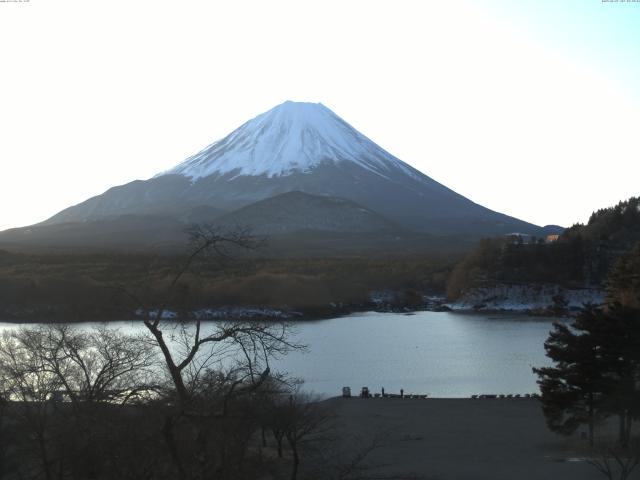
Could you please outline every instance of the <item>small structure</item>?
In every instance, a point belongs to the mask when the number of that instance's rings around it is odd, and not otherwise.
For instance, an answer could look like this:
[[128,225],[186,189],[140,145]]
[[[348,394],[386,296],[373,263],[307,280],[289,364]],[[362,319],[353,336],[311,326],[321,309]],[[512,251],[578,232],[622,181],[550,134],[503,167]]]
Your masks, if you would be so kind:
[[362,387],[361,392],[361,398],[370,398],[370,393],[368,387]]
[[558,241],[559,237],[559,235],[557,234],[549,234],[551,235],[547,235],[545,241],[547,243],[552,243]]
[[350,387],[346,386],[342,388],[342,396],[346,398],[350,398],[351,396],[351,391]]
[[529,244],[533,243],[534,238],[532,235],[518,232],[514,232],[505,235],[505,237],[510,243],[515,244]]

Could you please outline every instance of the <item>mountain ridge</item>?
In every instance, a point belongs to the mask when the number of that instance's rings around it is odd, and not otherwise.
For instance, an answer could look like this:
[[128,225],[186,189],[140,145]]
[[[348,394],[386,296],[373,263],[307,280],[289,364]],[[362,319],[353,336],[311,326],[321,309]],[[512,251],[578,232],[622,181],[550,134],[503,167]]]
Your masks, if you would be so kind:
[[[103,193],[66,209],[37,225],[39,234],[46,236],[42,228],[65,224],[86,224],[96,227],[98,222],[108,222],[114,228],[127,225],[122,234],[131,235],[131,216],[149,217],[148,223],[154,225],[153,231],[160,231],[161,218],[165,218],[169,229],[192,222],[211,223],[243,208],[289,192],[301,192],[307,195],[341,199],[356,204],[379,217],[377,223],[391,222],[400,231],[442,236],[461,235],[477,238],[518,232],[541,236],[547,234],[547,229],[483,207],[441,184],[384,150],[322,104],[285,102],[243,124],[229,134],[174,167],[151,178],[113,187]],[[312,202],[298,202],[298,211],[290,211],[287,231],[308,230],[309,216],[314,216]],[[324,220],[324,228],[329,228],[332,222]],[[263,213],[274,218],[277,211]],[[351,216],[357,224],[362,217]],[[9,237],[16,238],[17,232],[12,231]],[[342,219],[349,217],[341,210]],[[56,231],[71,231],[68,227]],[[119,223],[113,218],[124,218]]]
[[364,232],[398,231],[399,227],[392,222],[376,213],[363,207],[355,202],[336,197],[313,195],[297,191],[291,191],[259,201],[217,218],[214,223],[222,228],[226,227],[232,229],[248,226],[255,235],[269,235],[291,233],[308,230],[313,231],[353,233]]

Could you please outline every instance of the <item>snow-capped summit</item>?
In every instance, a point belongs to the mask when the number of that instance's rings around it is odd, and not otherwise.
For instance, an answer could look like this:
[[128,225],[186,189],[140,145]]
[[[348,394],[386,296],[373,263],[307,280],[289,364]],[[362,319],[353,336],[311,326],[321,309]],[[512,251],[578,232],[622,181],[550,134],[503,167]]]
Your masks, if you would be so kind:
[[[344,226],[351,223],[369,227],[386,223],[398,225],[398,230],[437,234],[466,234],[484,236],[516,231],[540,235],[544,232],[539,227],[482,207],[448,188],[393,156],[360,133],[322,104],[285,102],[245,123],[227,136],[171,169],[150,179],[119,186],[59,213],[43,223],[50,225],[78,222],[101,222],[125,216],[132,222],[131,216],[160,217],[179,224],[190,222],[241,221],[262,217],[277,218],[286,231],[323,226],[350,230]],[[353,215],[361,207],[372,214]],[[332,211],[333,218],[317,218]],[[267,215],[268,208],[282,210]],[[299,192],[305,195],[291,196],[288,192]],[[370,221],[377,215],[385,220]],[[283,214],[294,209],[296,214]],[[243,209],[257,203],[256,208]],[[277,201],[264,202],[277,197]],[[340,201],[323,201],[332,198]]]
[[308,173],[323,162],[352,162],[379,175],[386,176],[390,169],[401,169],[411,174],[411,169],[363,135],[321,103],[312,103],[287,101],[247,122],[222,139],[214,143],[170,170],[157,175],[178,174],[195,180],[217,174],[224,175],[228,173],[253,176],[265,175],[269,177],[290,175],[295,172]]

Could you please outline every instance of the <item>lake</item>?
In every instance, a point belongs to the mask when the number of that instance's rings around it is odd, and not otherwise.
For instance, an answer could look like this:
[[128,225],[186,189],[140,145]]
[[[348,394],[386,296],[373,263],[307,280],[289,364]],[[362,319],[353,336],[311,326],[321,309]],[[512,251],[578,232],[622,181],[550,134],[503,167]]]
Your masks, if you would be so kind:
[[[342,386],[349,386],[355,394],[365,385],[374,393],[384,387],[386,393],[399,393],[401,388],[406,393],[428,394],[433,397],[468,397],[473,394],[520,394],[537,392],[536,378],[531,367],[550,365],[543,346],[554,319],[502,314],[469,314],[449,312],[419,312],[412,314],[382,313],[367,312],[331,319],[314,321],[294,322],[296,342],[307,344],[307,352],[294,352],[272,363],[272,369],[283,371],[305,380],[305,389],[323,396],[340,395]],[[136,322],[118,322],[114,324],[128,331],[143,331],[143,326]],[[0,323],[0,329],[13,328],[15,324]],[[84,328],[93,323],[81,323]]]

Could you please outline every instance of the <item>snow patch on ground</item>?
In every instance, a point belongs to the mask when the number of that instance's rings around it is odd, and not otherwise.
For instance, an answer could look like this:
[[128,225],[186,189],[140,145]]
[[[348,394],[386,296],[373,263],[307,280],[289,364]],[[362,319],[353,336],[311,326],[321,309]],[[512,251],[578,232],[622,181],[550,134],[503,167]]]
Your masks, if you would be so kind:
[[[286,320],[301,317],[302,313],[270,308],[247,306],[224,306],[226,307],[209,308],[201,309],[186,313],[186,319],[209,320],[251,320],[255,319]],[[164,310],[161,316],[162,320],[175,320],[181,318],[177,312],[170,310]],[[140,308],[134,312],[137,317],[146,317],[144,309]],[[148,317],[155,318],[158,314],[158,310],[149,310]]]
[[228,307],[210,308],[198,310],[193,312],[194,318],[198,319],[215,320],[232,320],[263,319],[282,320],[293,319],[301,316],[301,313],[288,311],[277,309],[261,307],[242,307],[230,306]]
[[377,291],[370,292],[369,297],[369,301],[375,305],[380,306],[385,304],[394,303],[398,301],[398,292],[387,290],[383,290]]
[[[134,312],[136,316],[140,317],[144,317],[155,318],[158,316],[159,310],[155,309],[147,312],[142,308],[139,308]],[[165,320],[177,319],[179,316],[177,312],[170,310],[166,309],[162,311],[161,318]]]
[[597,305],[604,304],[605,292],[600,289],[585,288],[581,289],[567,289],[560,286],[551,284],[543,285],[516,285],[503,284],[492,287],[480,287],[466,293],[458,300],[446,305],[451,310],[492,310],[523,311],[544,310],[552,308],[555,303],[554,297],[561,296],[567,303],[568,309],[578,309],[589,303]]
[[377,290],[369,293],[368,298],[369,302],[374,305],[375,311],[406,311],[423,310],[440,311],[445,300],[445,297],[439,295],[425,294],[411,290],[400,291],[388,290]]

